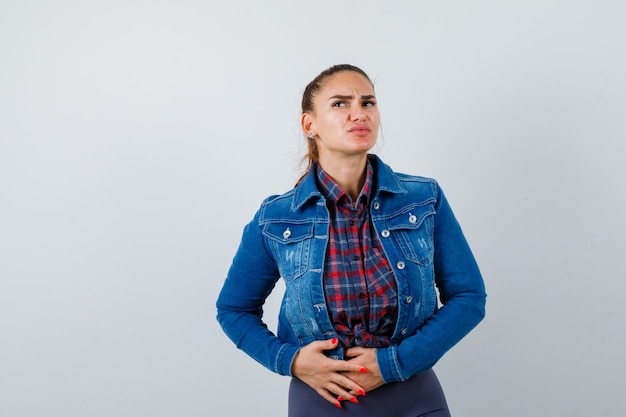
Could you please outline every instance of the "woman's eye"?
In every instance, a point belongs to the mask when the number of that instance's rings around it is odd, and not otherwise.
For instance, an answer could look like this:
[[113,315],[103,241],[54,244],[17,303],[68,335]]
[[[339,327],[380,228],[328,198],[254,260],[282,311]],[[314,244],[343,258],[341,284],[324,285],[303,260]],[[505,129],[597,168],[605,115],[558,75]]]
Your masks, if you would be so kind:
[[374,101],[365,101],[363,104],[364,107],[372,107],[376,106],[376,102]]
[[333,107],[345,107],[346,105],[346,103],[342,101],[338,101],[333,103]]

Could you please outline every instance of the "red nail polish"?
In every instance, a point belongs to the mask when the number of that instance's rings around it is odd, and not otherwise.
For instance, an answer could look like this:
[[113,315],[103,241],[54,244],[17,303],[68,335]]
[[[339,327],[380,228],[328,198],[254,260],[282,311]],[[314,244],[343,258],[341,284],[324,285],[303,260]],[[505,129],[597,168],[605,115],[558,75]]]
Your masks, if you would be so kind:
[[363,389],[359,389],[357,392],[358,394],[362,396],[366,396],[366,394],[364,390]]
[[339,402],[344,400],[343,397],[339,396],[337,399],[338,403]]
[[361,367],[359,371],[359,372],[363,373],[367,373],[368,371],[366,368],[362,367]]
[[337,403],[336,401],[335,406],[341,409],[342,407],[342,406],[338,401]]
[[332,339],[331,342],[332,344],[336,344],[337,342],[337,338],[336,337]]
[[350,401],[356,404],[358,404],[358,401],[356,397],[354,397],[350,399]]

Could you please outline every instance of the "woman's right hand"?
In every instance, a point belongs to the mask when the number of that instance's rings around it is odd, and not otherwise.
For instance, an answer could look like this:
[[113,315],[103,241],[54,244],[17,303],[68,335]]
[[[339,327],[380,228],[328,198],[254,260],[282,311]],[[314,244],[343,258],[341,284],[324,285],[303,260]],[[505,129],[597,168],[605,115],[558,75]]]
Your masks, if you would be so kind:
[[358,403],[357,395],[365,395],[363,388],[344,375],[344,372],[367,372],[367,369],[356,363],[328,358],[323,352],[336,348],[338,341],[336,337],[331,340],[315,341],[305,346],[297,353],[292,366],[292,375],[298,378],[314,389],[318,394],[331,403],[340,408],[342,399]]

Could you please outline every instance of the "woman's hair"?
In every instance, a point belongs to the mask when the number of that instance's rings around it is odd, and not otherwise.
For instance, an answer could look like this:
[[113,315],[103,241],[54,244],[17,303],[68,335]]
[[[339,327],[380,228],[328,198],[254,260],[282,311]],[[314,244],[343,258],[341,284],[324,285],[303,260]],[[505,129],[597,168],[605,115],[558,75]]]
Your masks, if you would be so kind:
[[[323,87],[325,81],[330,77],[338,73],[347,71],[351,72],[355,72],[363,76],[373,85],[372,81],[366,73],[361,69],[355,66],[348,64],[338,64],[340,65],[335,65],[323,71],[312,80],[305,88],[302,98],[302,114],[307,113],[315,112],[313,101],[315,97]],[[304,156],[303,160],[307,160],[307,167],[302,177],[305,176],[312,164],[318,162],[319,156],[315,139],[307,136],[308,153]],[[299,183],[302,178],[300,178]]]

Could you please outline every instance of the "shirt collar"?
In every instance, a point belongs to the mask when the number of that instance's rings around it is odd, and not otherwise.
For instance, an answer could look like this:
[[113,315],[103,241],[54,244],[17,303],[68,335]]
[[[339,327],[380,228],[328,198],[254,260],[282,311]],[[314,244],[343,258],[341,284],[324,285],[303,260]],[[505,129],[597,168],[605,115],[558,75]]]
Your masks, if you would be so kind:
[[[368,162],[372,163],[376,186],[376,193],[379,194],[382,192],[398,194],[404,194],[408,192],[395,177],[394,173],[391,168],[382,161],[375,155],[368,155]],[[316,178],[316,169],[314,164],[309,171],[294,189],[294,197],[292,203],[292,210],[296,211],[310,200],[314,200],[321,197],[321,193],[318,189]]]
[[343,201],[347,200],[353,207],[362,202],[365,204],[370,200],[372,190],[373,174],[373,168],[368,157],[366,164],[366,173],[365,180],[359,195],[356,201],[352,201],[351,197],[343,190],[339,186],[322,168],[318,163],[315,168],[317,183],[320,191],[328,201],[332,202],[338,207]]

